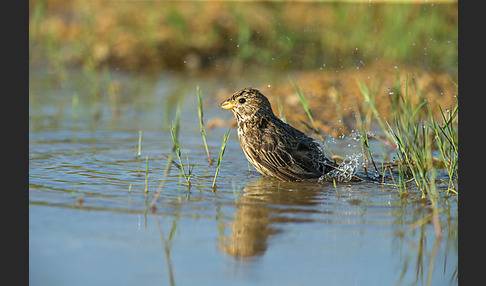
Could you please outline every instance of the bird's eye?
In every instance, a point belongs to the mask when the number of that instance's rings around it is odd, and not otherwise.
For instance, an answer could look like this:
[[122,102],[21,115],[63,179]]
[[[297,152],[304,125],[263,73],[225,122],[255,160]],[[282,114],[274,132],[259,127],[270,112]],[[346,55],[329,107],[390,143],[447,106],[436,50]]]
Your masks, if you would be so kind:
[[240,103],[242,104],[246,102],[246,99],[244,98],[240,98],[239,100],[239,104]]

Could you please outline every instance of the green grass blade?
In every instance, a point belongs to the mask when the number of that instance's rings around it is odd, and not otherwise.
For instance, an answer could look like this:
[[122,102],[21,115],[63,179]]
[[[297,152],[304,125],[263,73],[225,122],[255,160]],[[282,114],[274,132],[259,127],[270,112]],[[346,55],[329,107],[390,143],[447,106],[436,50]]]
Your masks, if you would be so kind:
[[182,173],[189,187],[191,185],[189,177],[186,173],[182,162],[180,149],[178,139],[178,135],[176,132],[176,128],[173,123],[170,132],[171,130],[171,135],[175,148],[175,153],[179,161],[179,166]]
[[203,119],[203,114],[202,101],[201,90],[199,86],[197,86],[197,91],[198,107],[198,111],[200,127],[200,132],[203,139],[204,144],[208,159],[209,164],[213,163],[212,162],[210,154],[207,143],[206,136],[206,132]]
[[229,138],[231,130],[231,127],[226,134],[223,137],[222,145],[221,146],[220,151],[217,162],[216,170],[213,181],[212,186],[213,190],[215,189],[217,176],[218,176],[221,163],[224,153],[226,148],[227,142]]
[[288,77],[305,111],[308,117],[312,124],[312,127],[302,121],[301,121],[307,127],[315,133],[324,145],[324,147],[328,150],[331,155],[331,156],[335,156],[335,154],[329,147],[324,138],[320,132],[319,129],[316,124],[311,112],[303,91],[295,85],[294,81],[289,76],[289,77]]

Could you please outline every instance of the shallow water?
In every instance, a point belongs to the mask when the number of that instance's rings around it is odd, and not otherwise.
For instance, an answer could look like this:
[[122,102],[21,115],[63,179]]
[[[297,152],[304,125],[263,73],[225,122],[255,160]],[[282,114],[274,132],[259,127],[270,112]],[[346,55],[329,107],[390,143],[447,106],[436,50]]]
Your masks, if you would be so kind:
[[[396,189],[371,183],[340,183],[335,190],[333,184],[286,183],[261,177],[253,168],[249,168],[237,140],[236,130],[232,130],[217,181],[217,189],[213,192],[211,186],[216,164],[209,166],[200,134],[197,113],[196,86],[200,85],[203,92],[205,121],[215,117],[231,119],[232,114],[217,107],[218,102],[211,96],[221,88],[233,89],[245,85],[250,79],[241,79],[228,82],[205,79],[189,79],[169,74],[149,78],[112,71],[112,80],[120,85],[114,97],[103,84],[105,76],[95,77],[80,71],[70,71],[65,81],[58,80],[58,76],[42,68],[31,70],[29,85],[29,276],[31,285],[172,285],[312,285],[316,284],[339,285],[457,285],[457,202],[454,197],[441,201],[441,224],[443,235],[437,238],[433,225],[419,222],[431,214],[430,206],[412,194],[409,198],[400,198]],[[183,159],[194,165],[189,192],[179,171],[172,168],[153,211],[148,207],[160,185],[172,144],[168,127],[175,114],[177,98],[187,95],[182,108],[180,142]],[[360,143],[348,137],[328,141],[333,151],[343,156],[359,152]],[[223,136],[228,127],[217,127],[207,132],[211,157],[217,157]],[[383,153],[383,146],[378,142],[372,142],[372,152]],[[137,156],[139,130],[142,130],[141,156]],[[96,94],[96,82],[103,82]],[[265,84],[262,79],[252,86]]]

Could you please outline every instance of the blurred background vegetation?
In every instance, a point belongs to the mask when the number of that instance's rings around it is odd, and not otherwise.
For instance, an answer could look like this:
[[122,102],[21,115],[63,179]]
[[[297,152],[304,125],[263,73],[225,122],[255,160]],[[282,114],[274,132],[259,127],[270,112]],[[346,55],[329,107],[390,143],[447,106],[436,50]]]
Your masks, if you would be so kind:
[[[355,128],[360,116],[370,117],[371,113],[363,97],[363,84],[370,91],[377,110],[387,120],[393,112],[392,95],[407,94],[414,103],[428,101],[436,119],[442,119],[437,104],[450,111],[457,104],[458,62],[458,1],[304,1],[139,1],[29,0],[29,65],[32,72],[40,72],[59,82],[70,80],[71,71],[81,69],[86,79],[92,82],[85,85],[93,95],[82,93],[79,97],[96,98],[108,98],[108,102],[117,102],[126,95],[128,101],[134,98],[133,90],[138,89],[140,76],[163,76],[174,72],[184,83],[174,88],[174,103],[184,91],[205,83],[204,93],[210,95],[213,102],[220,102],[236,90],[246,86],[256,87],[269,97],[274,109],[281,104],[290,123],[301,129],[307,128],[300,122],[308,120],[289,81],[290,77],[312,103],[311,108],[319,129],[337,136]],[[128,79],[120,80],[112,76],[113,71],[130,75]]]
[[294,2],[266,1],[262,2],[224,1],[82,1],[29,0],[29,58],[31,66],[45,59],[52,66],[74,65],[89,68],[98,68],[106,65],[131,71],[150,72],[159,70],[237,72],[263,68],[276,70],[358,68],[378,60],[417,66],[436,71],[442,71],[456,75],[458,62],[458,12],[457,1],[414,1],[408,4],[401,1],[380,1]]

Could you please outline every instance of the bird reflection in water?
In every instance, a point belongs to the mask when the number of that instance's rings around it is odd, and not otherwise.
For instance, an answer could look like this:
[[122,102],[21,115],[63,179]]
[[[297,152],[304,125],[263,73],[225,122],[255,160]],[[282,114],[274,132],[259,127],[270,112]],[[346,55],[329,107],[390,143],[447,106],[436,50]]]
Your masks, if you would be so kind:
[[273,235],[282,232],[276,225],[277,223],[300,222],[306,222],[313,221],[308,218],[310,213],[323,212],[312,206],[322,203],[322,198],[316,198],[319,196],[323,196],[322,185],[309,183],[284,182],[274,178],[266,177],[262,177],[243,188],[243,195],[239,199],[235,216],[234,221],[229,224],[232,231],[231,234],[220,241],[220,249],[225,252],[237,258],[241,259],[263,255],[268,247],[268,238]]

